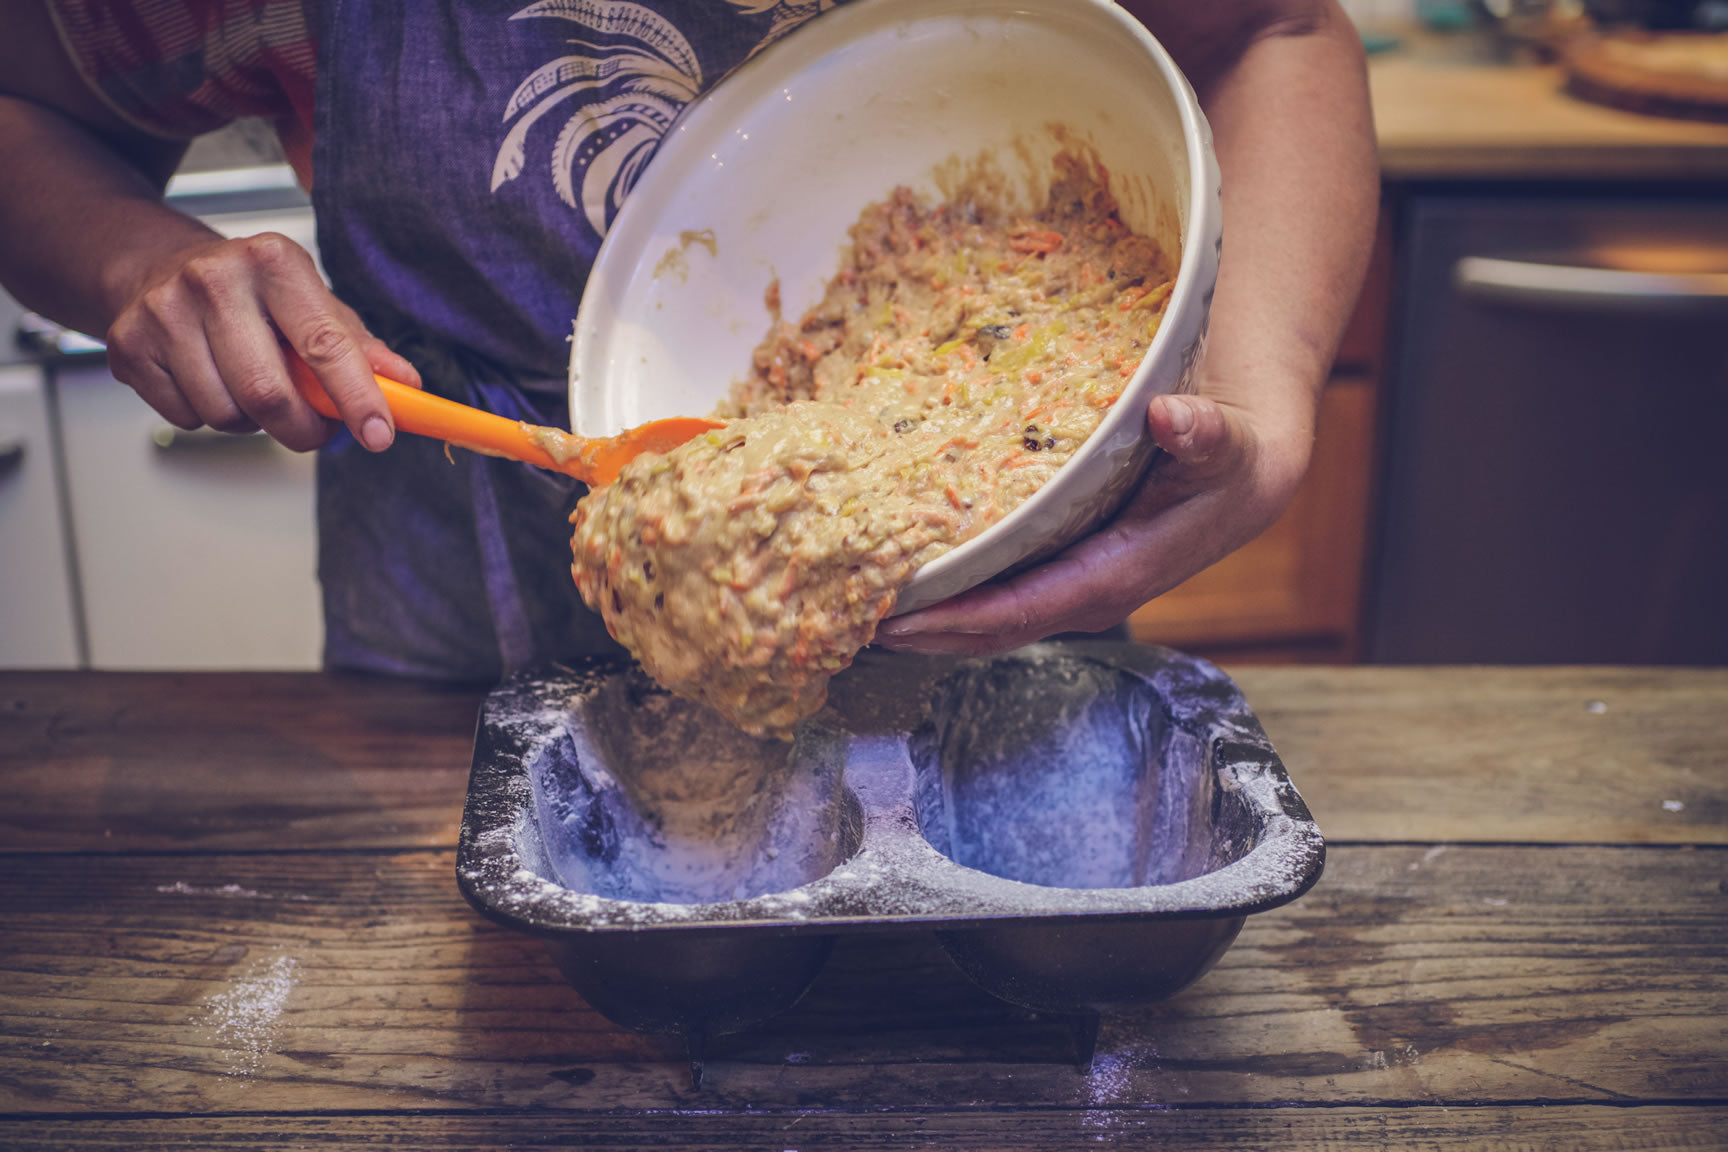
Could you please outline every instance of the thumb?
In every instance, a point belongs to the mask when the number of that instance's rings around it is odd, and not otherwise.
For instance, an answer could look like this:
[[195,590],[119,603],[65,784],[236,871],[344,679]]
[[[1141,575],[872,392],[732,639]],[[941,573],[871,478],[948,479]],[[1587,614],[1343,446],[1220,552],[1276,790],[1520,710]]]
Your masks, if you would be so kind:
[[1147,415],[1152,437],[1169,459],[1160,466],[1165,478],[1197,483],[1233,472],[1241,467],[1253,450],[1255,439],[1244,413],[1201,396],[1166,394],[1155,397],[1148,405]]

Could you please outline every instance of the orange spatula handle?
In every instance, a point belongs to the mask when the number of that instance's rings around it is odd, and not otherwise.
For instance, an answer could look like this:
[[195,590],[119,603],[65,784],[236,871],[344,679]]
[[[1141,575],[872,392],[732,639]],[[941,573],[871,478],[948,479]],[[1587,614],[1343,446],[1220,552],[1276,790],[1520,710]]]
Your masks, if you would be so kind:
[[[399,430],[446,441],[470,449],[492,453],[572,475],[591,483],[591,471],[576,459],[560,462],[535,441],[527,424],[439,397],[390,379],[374,375]],[[291,377],[301,394],[315,410],[330,418],[340,418],[335,406],[308,365],[298,355],[287,356]]]

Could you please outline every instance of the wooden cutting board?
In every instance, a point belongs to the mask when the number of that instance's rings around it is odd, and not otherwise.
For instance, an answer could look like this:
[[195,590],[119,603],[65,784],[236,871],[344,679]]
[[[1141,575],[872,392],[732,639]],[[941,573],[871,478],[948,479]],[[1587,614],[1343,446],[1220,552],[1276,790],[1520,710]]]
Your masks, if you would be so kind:
[[1564,56],[1568,92],[1581,99],[1652,115],[1728,122],[1728,33],[1690,33],[1611,32],[1586,36],[1571,43]]

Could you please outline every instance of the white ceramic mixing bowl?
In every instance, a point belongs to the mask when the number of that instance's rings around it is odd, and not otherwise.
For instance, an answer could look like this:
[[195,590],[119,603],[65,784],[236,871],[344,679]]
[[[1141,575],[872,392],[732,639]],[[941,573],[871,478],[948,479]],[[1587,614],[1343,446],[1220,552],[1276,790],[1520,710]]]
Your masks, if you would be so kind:
[[684,111],[626,202],[598,254],[576,321],[570,380],[572,424],[583,435],[606,435],[654,418],[706,414],[749,369],[752,351],[770,329],[765,291],[778,277],[786,317],[794,320],[819,299],[861,210],[903,184],[938,200],[960,165],[988,149],[1032,204],[1040,202],[1064,134],[1102,159],[1124,222],[1181,256],[1164,323],[1114,409],[1054,479],[1001,522],[920,569],[897,603],[900,613],[933,604],[1076,539],[1116,511],[1153,456],[1144,407],[1155,394],[1185,389],[1202,346],[1220,249],[1219,177],[1208,127],[1186,78],[1144,28],[1109,0],[857,0],[815,19],[752,59]]

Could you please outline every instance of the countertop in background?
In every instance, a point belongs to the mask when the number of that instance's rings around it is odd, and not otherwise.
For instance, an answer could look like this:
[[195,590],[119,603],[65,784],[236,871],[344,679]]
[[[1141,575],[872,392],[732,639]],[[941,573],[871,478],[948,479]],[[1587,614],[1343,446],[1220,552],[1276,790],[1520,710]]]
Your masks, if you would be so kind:
[[1500,62],[1481,58],[1466,44],[1413,36],[1401,48],[1371,57],[1370,78],[1383,174],[1388,181],[1463,180],[1629,181],[1676,182],[1728,179],[1728,125],[1637,114],[1588,103],[1564,92],[1564,74],[1558,66]]
[[[1411,36],[1404,47],[1373,57],[1370,72],[1383,173],[1388,181],[1447,180],[1610,180],[1684,181],[1728,179],[1728,126],[1644,116],[1592,105],[1565,95],[1559,68],[1478,60],[1469,51],[1429,37]],[[180,171],[190,173],[282,164],[281,154],[268,127],[257,121],[245,121],[195,141]],[[9,337],[0,347],[0,363],[15,359],[9,338],[21,309],[0,291],[0,331]]]

